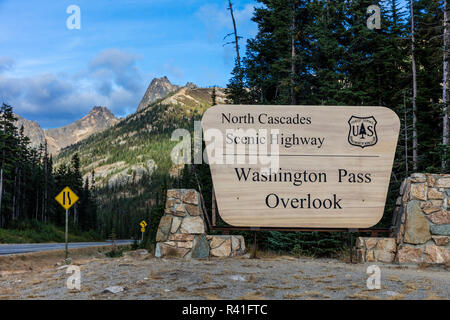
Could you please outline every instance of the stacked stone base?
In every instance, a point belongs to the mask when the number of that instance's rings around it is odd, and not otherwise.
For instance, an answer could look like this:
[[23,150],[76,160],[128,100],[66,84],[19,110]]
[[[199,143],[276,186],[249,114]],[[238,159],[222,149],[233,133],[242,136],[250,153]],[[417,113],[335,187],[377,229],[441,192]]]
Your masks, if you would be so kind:
[[227,236],[206,235],[205,231],[206,229],[201,207],[199,194],[196,190],[176,189],[172,189],[167,191],[167,198],[165,212],[160,222],[156,237],[157,242],[155,252],[155,257],[172,257],[202,259],[210,257],[231,257],[245,254],[245,242],[243,236]]
[[450,174],[423,174],[415,173],[404,181],[401,187],[396,210],[403,208],[399,229],[395,238],[359,238],[357,251],[360,262],[394,262],[402,264],[418,264],[422,263],[433,264],[450,264]]
[[357,241],[357,257],[358,261],[365,263],[366,262],[378,262],[391,263],[394,261],[396,252],[396,239],[392,238],[385,238],[363,237],[359,237]]

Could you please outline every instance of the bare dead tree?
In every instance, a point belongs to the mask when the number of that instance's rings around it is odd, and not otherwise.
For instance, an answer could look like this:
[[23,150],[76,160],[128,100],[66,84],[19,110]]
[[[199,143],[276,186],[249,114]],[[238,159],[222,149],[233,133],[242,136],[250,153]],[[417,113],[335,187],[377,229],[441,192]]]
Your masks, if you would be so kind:
[[233,43],[235,44],[236,54],[237,63],[238,69],[239,74],[241,74],[241,65],[239,49],[239,42],[238,42],[241,37],[238,36],[235,18],[232,5],[231,0],[229,0],[229,7],[228,9],[230,12],[232,20],[234,32],[231,34],[234,34],[234,39]]

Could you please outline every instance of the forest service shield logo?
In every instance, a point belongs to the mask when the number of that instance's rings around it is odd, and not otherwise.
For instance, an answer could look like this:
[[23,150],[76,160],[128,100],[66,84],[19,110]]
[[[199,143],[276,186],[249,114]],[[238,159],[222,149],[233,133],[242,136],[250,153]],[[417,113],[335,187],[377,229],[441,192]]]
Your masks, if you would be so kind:
[[351,116],[348,122],[349,124],[349,128],[348,141],[351,145],[358,146],[363,148],[375,145],[378,141],[376,130],[376,126],[377,122],[373,116],[365,117]]

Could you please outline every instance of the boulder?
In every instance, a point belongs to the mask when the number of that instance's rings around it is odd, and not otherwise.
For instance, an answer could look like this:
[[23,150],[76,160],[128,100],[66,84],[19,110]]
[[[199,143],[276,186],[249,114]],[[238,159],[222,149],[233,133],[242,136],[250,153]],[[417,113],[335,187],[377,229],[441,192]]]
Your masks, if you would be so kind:
[[400,263],[420,263],[423,261],[422,256],[422,250],[421,248],[417,248],[413,246],[403,246],[397,253],[397,261]]
[[432,236],[433,241],[439,246],[443,246],[447,245],[450,241],[450,237],[448,236]]
[[439,211],[434,213],[427,216],[428,219],[435,224],[441,225],[444,224],[450,224],[450,215],[448,210],[441,210]]
[[411,186],[410,193],[412,201],[413,200],[417,199],[420,200],[427,200],[427,196],[426,189],[427,188],[425,183],[412,183]]
[[215,257],[229,257],[231,254],[231,241],[228,237],[228,239],[224,241],[223,242],[220,246],[210,250],[211,255]]
[[437,188],[450,188],[450,177],[441,177],[436,181],[435,186]]
[[201,211],[199,207],[200,206],[188,204],[185,204],[185,207],[190,216],[197,216],[201,215]]
[[199,197],[197,192],[194,190],[188,190],[186,194],[183,196],[182,201],[185,203],[191,204],[198,205],[199,201]]
[[441,225],[432,225],[430,229],[432,234],[437,235],[439,235],[450,236],[450,224],[445,224]]
[[191,257],[197,259],[205,259],[209,257],[210,251],[209,243],[208,242],[205,235],[200,235],[195,237],[194,244],[193,243],[192,253]]
[[181,227],[181,233],[194,234],[200,234],[205,233],[205,226],[202,217],[198,216],[196,217],[185,217],[182,222]]
[[446,263],[450,261],[450,254],[449,250],[444,247],[438,246],[434,244],[432,244],[426,246],[424,251],[425,255],[425,258],[426,262],[431,263],[438,263],[442,264]]
[[171,229],[170,233],[175,234],[178,230],[181,224],[182,220],[181,218],[177,217],[173,217]]
[[157,231],[156,240],[158,242],[162,242],[166,241],[169,235],[171,228],[172,220],[172,216],[163,216],[160,221],[160,223]]
[[430,228],[428,223],[426,219],[421,210],[419,201],[413,200],[407,204],[407,214],[405,230],[404,238],[404,242],[412,244],[421,244],[426,242],[431,239]]
[[444,197],[444,196],[443,192],[441,192],[434,188],[429,188],[428,191],[428,199],[443,199]]

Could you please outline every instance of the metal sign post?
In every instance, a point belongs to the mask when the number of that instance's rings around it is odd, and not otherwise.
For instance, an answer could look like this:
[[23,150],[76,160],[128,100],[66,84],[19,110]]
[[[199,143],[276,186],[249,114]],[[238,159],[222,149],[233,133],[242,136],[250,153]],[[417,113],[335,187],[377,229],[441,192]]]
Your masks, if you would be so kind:
[[65,260],[69,259],[68,258],[68,210],[66,210],[65,217]]
[[73,206],[79,199],[79,198],[69,187],[65,187],[55,198],[55,200],[66,210],[65,217],[65,259],[67,263],[68,255],[68,212],[69,208]]
[[141,239],[141,245],[143,242],[143,240],[146,226],[148,225],[144,219],[143,222],[142,220],[140,224],[141,228],[141,234],[142,232]]

